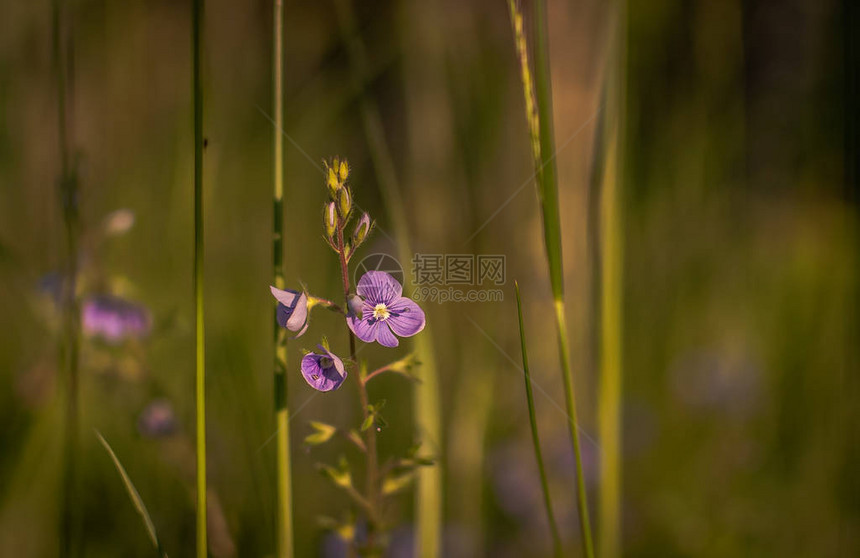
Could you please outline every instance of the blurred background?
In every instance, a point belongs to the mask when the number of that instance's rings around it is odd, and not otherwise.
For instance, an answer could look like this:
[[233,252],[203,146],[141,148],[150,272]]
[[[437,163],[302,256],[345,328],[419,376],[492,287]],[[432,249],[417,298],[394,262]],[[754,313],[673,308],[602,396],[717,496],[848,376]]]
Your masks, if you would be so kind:
[[[860,443],[858,425],[856,109],[857,9],[851,0],[660,0],[629,5],[623,244],[623,554],[631,556],[854,556],[860,554]],[[322,158],[340,154],[350,160],[355,199],[380,225],[364,252],[397,255],[360,114],[362,94],[376,102],[392,153],[414,253],[506,256],[503,301],[424,303],[440,375],[443,437],[434,448],[444,475],[444,556],[542,556],[551,552],[531,443],[520,362],[513,280],[523,291],[538,418],[556,511],[568,554],[578,553],[572,452],[567,437],[550,293],[519,72],[506,3],[398,0],[355,4],[358,34],[367,47],[368,77],[360,91],[355,88],[335,2],[285,2],[286,282],[337,300],[340,287],[336,261],[321,237]],[[80,499],[74,503],[86,556],[151,556],[146,533],[94,428],[111,443],[144,499],[169,554],[191,556],[194,539],[194,375],[192,138],[190,3],[171,0],[66,0],[73,45],[69,90],[70,156],[79,189],[78,291],[83,309],[80,360]],[[274,433],[271,354],[272,4],[207,0],[205,76],[205,289],[211,554],[215,556],[266,556],[274,553]],[[0,513],[0,556],[55,556],[58,552],[64,429],[60,294],[68,252],[60,187],[57,75],[53,60],[52,3],[4,0],[0,2]],[[598,198],[592,177],[610,20],[606,2],[551,0],[548,9],[568,315],[589,495],[595,506],[600,448],[595,419],[598,378]],[[301,347],[311,348],[324,333],[336,348],[346,346],[343,327],[335,316],[318,310],[306,337],[290,345],[290,398],[297,556],[341,556],[344,548],[318,524],[318,516],[343,517],[347,501],[314,470],[316,461],[334,461],[346,448],[335,443],[309,450],[301,442],[313,419],[348,425],[360,414],[354,385],[319,396],[297,374]],[[377,379],[370,395],[386,401],[382,456],[404,451],[414,441],[412,384],[400,376]],[[396,500],[391,556],[408,556],[413,540],[413,494],[408,490]],[[371,346],[363,354],[376,363],[393,354]]]

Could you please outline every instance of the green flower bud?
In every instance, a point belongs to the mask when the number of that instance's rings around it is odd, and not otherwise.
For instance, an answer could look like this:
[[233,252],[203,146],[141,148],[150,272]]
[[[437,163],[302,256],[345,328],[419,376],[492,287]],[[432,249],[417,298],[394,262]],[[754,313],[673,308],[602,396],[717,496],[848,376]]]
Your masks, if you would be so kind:
[[350,213],[352,204],[351,195],[348,188],[342,188],[338,191],[337,204],[337,212],[342,220],[346,221]]
[[335,202],[327,202],[325,206],[324,215],[324,219],[326,234],[329,239],[333,241],[337,227],[337,215]]

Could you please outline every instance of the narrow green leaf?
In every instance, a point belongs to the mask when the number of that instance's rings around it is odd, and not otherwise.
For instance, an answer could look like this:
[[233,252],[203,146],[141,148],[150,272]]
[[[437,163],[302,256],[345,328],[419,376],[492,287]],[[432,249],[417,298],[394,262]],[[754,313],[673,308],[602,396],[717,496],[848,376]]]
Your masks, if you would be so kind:
[[373,424],[374,420],[374,414],[371,413],[366,417],[362,423],[361,427],[361,431],[364,432],[368,430]]
[[382,487],[382,491],[383,495],[389,495],[399,491],[409,486],[412,482],[415,476],[415,471],[409,471],[409,472],[396,475],[389,475],[383,480]]
[[119,473],[128,494],[138,513],[141,517],[143,521],[149,537],[155,549],[160,556],[166,558],[167,554],[164,551],[158,538],[154,524],[144,503],[137,490],[117,456],[109,444],[97,429],[95,433],[101,443],[111,458],[115,467]]
[[307,445],[320,445],[330,440],[337,433],[337,428],[333,426],[320,422],[314,421],[310,421],[310,426],[314,428],[315,432],[307,436],[304,441]]
[[554,552],[557,557],[562,556],[562,545],[556,521],[554,516],[547,477],[542,454],[536,418],[530,371],[529,367],[520,293],[518,283],[515,283],[519,330],[520,336],[526,395],[529,414],[529,418],[536,462],[537,462],[544,499],[544,503],[552,536]]

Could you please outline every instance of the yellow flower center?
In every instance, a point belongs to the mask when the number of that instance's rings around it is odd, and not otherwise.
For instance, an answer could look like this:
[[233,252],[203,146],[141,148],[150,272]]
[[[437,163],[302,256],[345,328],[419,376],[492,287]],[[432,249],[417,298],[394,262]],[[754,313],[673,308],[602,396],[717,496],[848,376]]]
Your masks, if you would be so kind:
[[391,315],[389,311],[384,303],[380,303],[375,306],[373,312],[373,318],[384,321]]

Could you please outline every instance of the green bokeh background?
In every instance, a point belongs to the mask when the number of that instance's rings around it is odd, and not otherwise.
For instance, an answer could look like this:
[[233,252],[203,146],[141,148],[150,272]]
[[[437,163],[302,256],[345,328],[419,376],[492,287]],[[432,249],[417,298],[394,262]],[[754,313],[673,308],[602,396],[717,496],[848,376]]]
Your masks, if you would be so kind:
[[[851,148],[856,149],[856,73],[850,56],[857,11],[849,0],[658,1],[630,3],[624,242],[623,554],[633,556],[853,556],[860,552],[860,459],[857,414],[857,193]],[[523,290],[538,413],[556,509],[569,554],[578,552],[572,459],[566,436],[550,296],[518,69],[505,2],[357,2],[356,10],[372,73],[365,90],[378,104],[392,151],[416,252],[427,254],[504,254],[507,272],[503,303],[423,303],[436,344],[445,438],[434,449],[445,472],[445,556],[549,556],[550,544],[539,496],[519,360],[513,279]],[[81,357],[81,499],[76,504],[86,556],[151,556],[147,535],[93,429],[110,441],[140,491],[169,554],[191,556],[194,542],[193,454],[194,386],[191,55],[189,2],[70,0],[74,32],[73,134],[80,187],[82,295],[108,291],[147,305],[156,324],[149,338],[115,347],[85,337]],[[211,535],[213,556],[266,556],[274,553],[274,458],[271,341],[271,3],[207,1],[205,93],[205,293],[210,487],[222,521]],[[50,1],[0,1],[0,494],[0,556],[57,555],[62,447],[62,377],[58,374],[59,316],[39,289],[40,278],[64,265],[65,235],[59,197],[56,78],[52,66]],[[336,299],[340,290],[337,263],[321,237],[322,158],[338,154],[350,159],[355,199],[380,225],[364,253],[394,253],[342,40],[331,3],[285,3],[285,133],[285,181],[287,282]],[[590,180],[609,20],[604,1],[549,1],[552,64],[568,315],[592,506],[596,497],[597,292],[597,193]],[[346,333],[335,315],[316,310],[309,335],[290,345],[295,526],[297,556],[323,555],[331,546],[316,517],[346,514],[346,500],[315,471],[314,462],[335,460],[347,447],[303,448],[308,419],[347,425],[359,419],[355,385],[317,396],[296,372],[301,347],[312,348],[323,333],[345,353]],[[398,453],[413,443],[411,383],[393,375],[371,386],[371,398],[387,400],[381,454]],[[158,396],[173,403],[181,430],[169,439],[150,440],[137,433],[138,414]],[[412,495],[396,498],[393,554],[403,556],[411,538]],[[135,212],[135,225],[126,235],[104,239],[103,217],[121,207]],[[361,354],[378,365],[405,352],[370,347]]]

